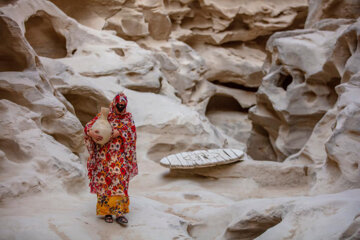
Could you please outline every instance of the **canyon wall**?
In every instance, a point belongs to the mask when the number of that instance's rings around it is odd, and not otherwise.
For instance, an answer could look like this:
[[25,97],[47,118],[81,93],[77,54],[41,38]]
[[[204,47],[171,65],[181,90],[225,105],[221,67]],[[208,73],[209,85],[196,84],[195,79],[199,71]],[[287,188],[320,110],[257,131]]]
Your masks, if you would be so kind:
[[[359,239],[360,189],[360,99],[360,2],[355,0],[266,1],[164,0],[7,0],[0,3],[0,33],[2,41],[0,48],[0,178],[0,198],[6,202],[19,201],[43,194],[61,193],[63,197],[76,196],[88,199],[86,160],[88,155],[83,142],[83,127],[103,106],[107,107],[117,92],[124,91],[129,99],[128,110],[133,114],[138,132],[138,154],[140,175],[133,181],[136,219],[144,225],[128,228],[129,239],[157,239],[165,232],[170,239]],[[244,150],[248,155],[245,161],[227,166],[181,171],[167,171],[158,164],[162,157],[177,152],[225,147]],[[159,218],[159,226],[152,226],[144,214]],[[15,232],[2,228],[3,236],[14,237]],[[73,237],[74,228],[64,232]],[[135,230],[144,233],[136,236]],[[10,204],[2,209],[12,209]]]

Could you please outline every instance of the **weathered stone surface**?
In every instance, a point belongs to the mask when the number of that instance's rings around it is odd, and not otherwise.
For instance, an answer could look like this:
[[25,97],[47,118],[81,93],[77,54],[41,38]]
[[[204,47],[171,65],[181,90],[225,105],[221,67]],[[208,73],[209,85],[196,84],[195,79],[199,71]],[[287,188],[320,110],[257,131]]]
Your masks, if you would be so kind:
[[108,18],[125,8],[132,8],[143,12],[149,27],[149,31],[152,38],[158,40],[165,40],[169,37],[183,41],[199,41],[219,45],[227,42],[240,41],[249,41],[255,39],[260,36],[266,36],[276,31],[289,28],[301,27],[306,17],[307,11],[307,1],[266,1],[268,2],[256,1],[249,2],[228,0],[224,1],[183,1],[179,0],[175,1],[147,1],[139,0],[129,2],[121,0],[104,1],[95,0],[87,1],[85,4],[83,0],[69,1],[50,0],[67,14],[83,24],[100,30],[106,23]]
[[249,41],[257,38],[257,37],[271,34],[273,31],[283,29],[297,24],[297,19],[305,19],[308,4],[304,1],[269,2],[264,2],[254,1],[250,3],[246,2],[230,1],[209,1],[191,2],[189,5],[191,11],[185,15],[180,24],[181,28],[192,30],[183,34],[174,32],[175,36],[180,40],[187,41],[200,41],[218,45],[228,42],[237,41]]
[[[359,201],[355,200],[359,194],[359,190],[351,190],[339,194],[329,195],[321,195],[313,197],[304,197],[285,199],[262,200],[254,201],[249,200],[235,204],[231,207],[238,209],[236,212],[241,214],[233,216],[231,222],[219,239],[272,239],[282,239],[286,238],[301,239],[319,239],[317,238],[339,239],[343,236],[355,234],[356,229],[346,230],[350,224],[356,225],[356,219],[359,213],[358,209]],[[327,226],[328,230],[324,232],[319,226]],[[340,220],[342,224],[338,224]]]
[[118,36],[124,39],[132,40],[136,40],[143,37],[147,36],[149,34],[148,27],[148,23],[145,22],[145,19],[142,13],[132,9],[128,8],[124,8],[118,12],[113,16],[107,19],[103,29],[110,30],[115,30]]
[[51,58],[61,58],[66,57],[67,53],[66,45],[66,41],[65,37],[55,30],[53,24],[51,20],[51,16],[45,12],[40,10],[35,14],[25,21],[25,36],[27,40],[31,45],[38,55]]
[[[142,149],[139,154],[152,161],[159,162],[161,158],[173,153],[203,149],[221,148],[225,146],[225,136],[218,131],[206,118],[194,110],[187,107],[176,101],[172,100],[167,97],[151,93],[140,93],[127,91],[128,99],[132,104],[130,109],[134,116],[138,131],[141,132],[142,138],[140,145]],[[144,108],[144,106],[156,106],[156,108]]]
[[[277,32],[302,27],[307,9],[307,1],[239,1],[187,0],[171,1],[149,0],[128,1],[118,0],[61,1],[31,0],[7,0],[0,3],[0,24],[2,44],[0,48],[0,179],[1,216],[6,216],[0,225],[2,237],[7,239],[40,238],[115,238],[121,236],[127,239],[229,239],[233,238],[252,239],[356,239],[359,232],[359,189],[344,191],[350,188],[359,188],[359,102],[359,20],[354,18],[356,9],[353,1],[324,1],[310,4],[309,28],[295,31]],[[83,144],[82,128],[103,106],[107,107],[115,93],[124,90],[129,99],[128,109],[134,116],[138,134],[137,151],[140,174],[130,183],[131,209],[128,228],[120,229],[113,224],[103,226],[94,211],[96,198],[90,195],[86,186],[86,156]],[[249,159],[241,163],[187,172],[170,172],[158,165],[161,157],[174,153],[203,149],[226,148],[245,149],[248,140],[247,152],[257,161]],[[313,11],[317,4],[323,8]],[[118,36],[138,42],[126,41]]]
[[314,26],[318,22],[323,19],[334,19],[338,18],[351,19],[355,19],[360,17],[360,2],[356,0],[347,0],[343,1],[339,0],[309,0],[309,11],[308,16],[306,20],[305,27],[310,28]]
[[358,127],[358,120],[359,102],[357,97],[359,93],[359,84],[360,80],[359,75],[360,70],[359,66],[359,51],[357,47],[359,43],[359,20],[346,29],[343,34],[337,41],[332,57],[335,59],[336,67],[341,75],[341,84],[336,87],[338,98],[336,103],[333,108],[329,110],[317,124],[309,139],[300,152],[289,157],[286,161],[309,162],[319,167],[319,170],[316,175],[316,180],[312,190],[314,192],[326,192],[339,191],[345,188],[359,188],[358,171],[358,152],[355,147],[360,139],[357,137]]
[[22,71],[26,69],[32,69],[35,67],[34,54],[29,49],[29,45],[26,40],[22,38],[21,31],[18,25],[12,20],[0,12],[0,26],[2,43],[0,47],[0,52],[1,56],[0,61],[0,72],[15,71]]
[[75,19],[80,23],[84,25],[98,30],[102,29],[106,22],[106,19],[112,16],[122,9],[122,7],[126,0],[85,0],[87,1],[81,0],[48,0],[53,3],[65,13],[69,16]]
[[84,147],[81,142],[82,136],[82,128],[78,119],[72,114],[73,110],[70,106],[66,104],[66,100],[52,87],[41,68],[38,57],[27,42],[16,22],[1,14],[0,19],[1,32],[5,33],[4,38],[2,55],[5,61],[0,75],[1,117],[0,126],[1,131],[0,150],[2,169],[7,169],[3,176],[0,191],[1,198],[18,196],[29,192],[33,193],[47,189],[53,189],[55,185],[62,186],[70,192],[75,189],[83,187],[85,173],[79,157],[84,154]]
[[[84,187],[86,174],[80,159],[76,154],[83,154],[83,149],[81,144],[79,147],[79,139],[82,130],[79,121],[71,114],[65,110],[65,115],[56,117],[46,116],[45,110],[47,106],[49,113],[52,106],[49,104],[38,109],[32,110],[25,106],[21,106],[21,103],[15,103],[3,98],[0,102],[0,111],[2,117],[0,123],[1,129],[0,150],[1,168],[8,170],[2,173],[2,181],[0,187],[0,196],[2,199],[7,198],[19,197],[25,194],[30,194],[57,189],[63,189],[70,193],[78,191]],[[48,102],[51,99],[47,97]],[[46,121],[50,118],[50,122]],[[56,99],[54,96],[54,103]]]
[[160,11],[159,9],[155,10],[144,10],[144,14],[145,18],[149,24],[149,32],[152,38],[156,40],[166,40],[168,39],[172,29],[172,25],[171,21],[169,17],[164,11]]
[[194,91],[195,86],[199,83],[204,80],[203,75],[207,68],[204,59],[193,49],[188,45],[182,42],[174,40],[171,40],[167,42],[140,42],[140,44],[155,52],[155,57],[160,62],[161,70],[167,80],[174,89],[176,94],[184,103],[188,103]]
[[196,51],[204,58],[208,69],[204,76],[208,81],[217,81],[221,83],[234,83],[241,86],[252,87],[259,87],[263,76],[262,70],[262,66],[265,60],[266,54],[260,50],[243,44],[237,47],[220,47],[202,44],[193,46]]
[[[279,161],[283,160],[288,156],[297,152],[302,148],[310,136],[315,125],[330,108],[335,104],[337,97],[334,87],[340,83],[341,79],[341,72],[334,66],[338,66],[337,60],[332,57],[334,53],[338,39],[343,35],[345,30],[348,26],[345,25],[333,31],[305,30],[300,30],[275,34],[269,39],[267,48],[272,54],[271,65],[268,69],[268,74],[265,76],[257,94],[257,102],[256,106],[250,110],[250,118],[257,127],[263,129],[267,132],[270,143]],[[258,144],[253,140],[251,144]]]
[[228,165],[220,166],[216,168],[208,167],[210,168],[195,168],[187,170],[175,169],[171,171],[175,174],[180,173],[195,174],[201,176],[218,179],[227,178],[231,178],[235,181],[238,179],[250,179],[255,182],[258,187],[277,187],[278,189],[283,188],[298,188],[296,189],[306,188],[311,180],[311,174],[313,170],[306,165],[302,164],[280,163],[269,161],[257,161],[249,160],[247,156],[245,155],[242,162]]

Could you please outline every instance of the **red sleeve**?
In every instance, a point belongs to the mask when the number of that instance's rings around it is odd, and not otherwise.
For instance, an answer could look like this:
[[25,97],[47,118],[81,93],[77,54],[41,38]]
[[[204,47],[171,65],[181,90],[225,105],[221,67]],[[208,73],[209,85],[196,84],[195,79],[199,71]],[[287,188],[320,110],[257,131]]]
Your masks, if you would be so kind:
[[136,143],[137,137],[135,124],[131,116],[130,123],[131,121],[129,132],[131,135],[131,140],[129,148],[130,152],[129,153],[128,163],[130,175],[130,180],[138,174],[138,168],[136,154]]
[[96,144],[88,134],[89,131],[97,119],[99,118],[100,114],[99,112],[90,122],[89,122],[85,125],[84,130],[85,135],[84,137],[84,141],[90,156],[89,157],[87,162],[88,176],[91,180],[92,173],[95,165],[95,150]]

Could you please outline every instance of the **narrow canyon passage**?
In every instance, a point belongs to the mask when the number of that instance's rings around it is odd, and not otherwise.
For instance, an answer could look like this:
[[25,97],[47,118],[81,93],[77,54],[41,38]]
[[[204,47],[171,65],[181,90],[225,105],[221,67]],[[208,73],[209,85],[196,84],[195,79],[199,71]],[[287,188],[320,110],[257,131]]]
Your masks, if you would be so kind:
[[[189,239],[210,240],[250,239],[265,240],[291,239],[304,240],[360,240],[360,150],[360,102],[358,96],[360,92],[360,2],[350,0],[271,0],[267,1],[203,0],[115,0],[7,0],[0,3],[0,206],[0,239],[45,239],[182,240]],[[96,195],[90,192],[88,158],[97,137],[89,137],[90,149],[84,143],[84,126],[104,107],[109,107],[115,95],[121,92],[127,96],[126,111],[131,112],[136,128],[136,156],[139,173],[129,182],[130,211],[126,216],[130,223],[125,227],[115,223],[110,224],[96,214]],[[131,137],[121,126],[122,141],[111,149],[124,150],[125,159],[113,159],[109,151],[95,159],[126,162],[128,169],[111,167],[106,176],[95,176],[108,184],[111,173],[121,173],[114,181],[127,176],[134,151],[125,147]],[[236,160],[228,154],[228,162],[209,156],[200,164],[191,158],[181,158],[185,165],[164,165],[161,159],[173,154],[198,156],[207,150],[221,151],[225,149],[241,153]],[[103,118],[109,134],[112,126]]]

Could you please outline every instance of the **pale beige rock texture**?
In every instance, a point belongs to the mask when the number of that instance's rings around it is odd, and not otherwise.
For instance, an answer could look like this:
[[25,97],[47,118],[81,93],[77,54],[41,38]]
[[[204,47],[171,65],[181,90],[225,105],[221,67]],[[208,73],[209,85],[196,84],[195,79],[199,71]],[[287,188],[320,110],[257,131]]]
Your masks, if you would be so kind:
[[[77,0],[19,0],[0,2],[0,25],[2,42],[0,46],[0,214],[0,235],[2,239],[272,239],[357,239],[360,231],[359,173],[359,55],[359,18],[357,1],[309,1],[309,12],[307,1],[246,1],[182,0],[176,1],[142,0],[131,1]],[[88,192],[86,172],[87,153],[83,143],[83,126],[104,107],[108,107],[115,94],[123,90],[129,98],[128,110],[134,115],[138,135],[137,150],[139,174],[130,184],[130,200],[129,227],[121,228],[116,224],[108,224],[95,215],[96,198]],[[160,166],[159,161],[163,156],[184,151],[235,147],[248,153],[245,161],[226,166],[185,171],[170,171]]]

